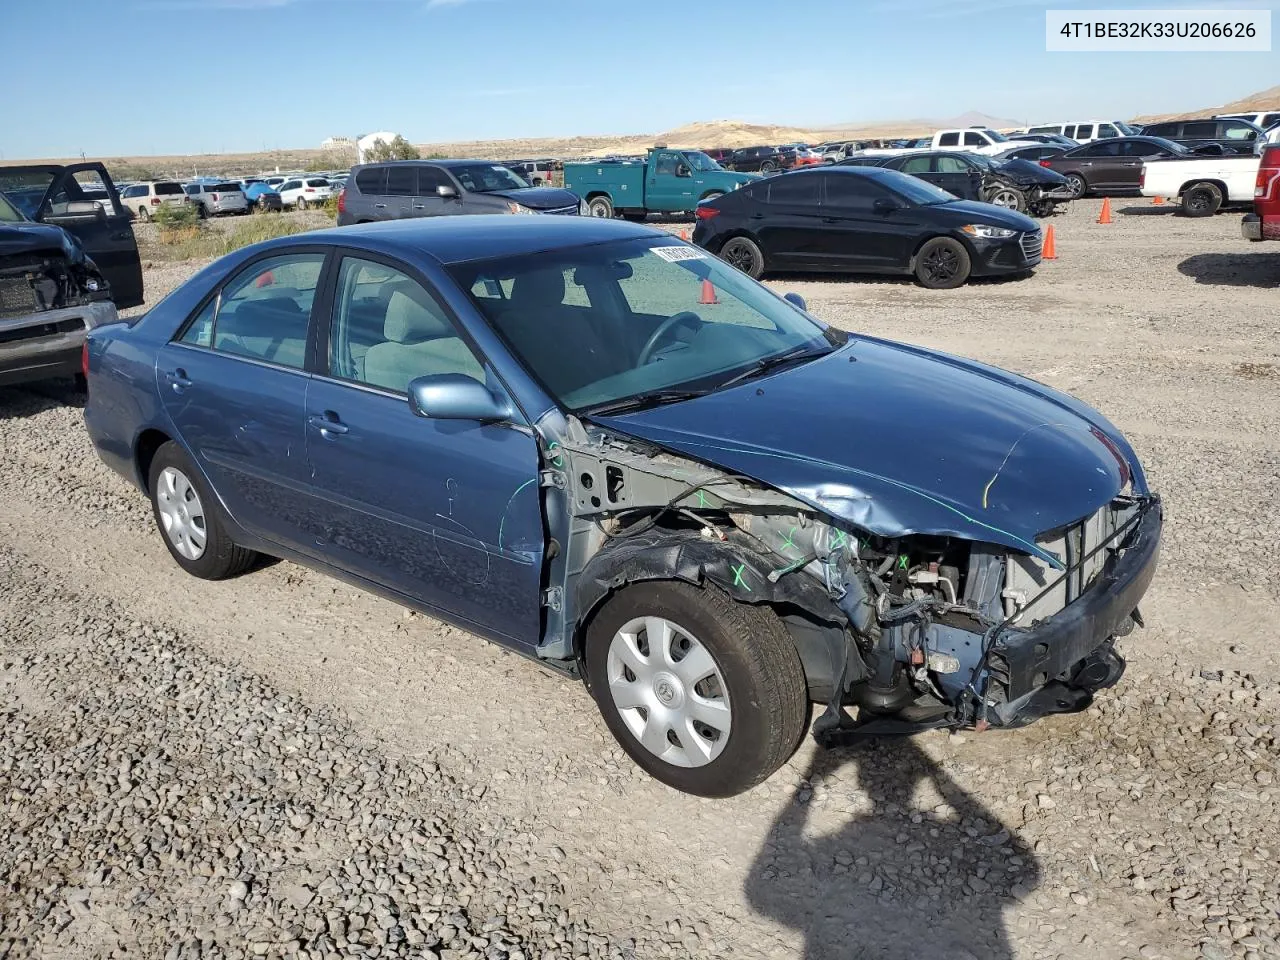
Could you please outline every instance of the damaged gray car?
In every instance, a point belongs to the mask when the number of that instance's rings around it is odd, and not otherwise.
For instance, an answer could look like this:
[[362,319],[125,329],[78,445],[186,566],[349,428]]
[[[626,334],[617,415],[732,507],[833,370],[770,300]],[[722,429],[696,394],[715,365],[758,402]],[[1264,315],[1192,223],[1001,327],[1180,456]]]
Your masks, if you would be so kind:
[[147,493],[169,554],[192,575],[221,579],[249,570],[256,553],[291,558],[461,626],[586,682],[612,734],[643,769],[680,791],[724,797],[760,784],[796,750],[816,702],[826,707],[811,729],[822,745],[937,728],[1014,727],[1084,706],[1125,671],[1116,641],[1142,622],[1138,607],[1156,568],[1163,512],[1129,443],[1107,419],[1081,402],[1035,382],[976,362],[824,326],[797,296],[780,297],[704,252],[644,226],[579,218],[443,218],[343,228],[270,241],[218,260],[136,322],[90,333],[88,428],[101,457]]

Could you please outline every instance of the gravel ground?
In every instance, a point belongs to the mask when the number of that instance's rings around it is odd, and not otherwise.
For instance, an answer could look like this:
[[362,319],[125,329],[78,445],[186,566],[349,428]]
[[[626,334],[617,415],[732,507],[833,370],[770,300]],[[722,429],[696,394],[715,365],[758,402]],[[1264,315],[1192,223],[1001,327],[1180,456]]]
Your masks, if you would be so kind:
[[[1123,641],[1130,672],[1089,711],[1009,733],[932,735],[826,754],[808,744],[762,788],[725,802],[682,797],[644,778],[613,744],[584,691],[473,637],[288,563],[269,564],[233,582],[211,585],[181,575],[153,530],[146,501],[96,461],[69,385],[0,391],[0,823],[0,957],[661,957],[1078,958],[1280,958],[1280,657],[1273,642],[1280,601],[1260,557],[1280,539],[1278,252],[1239,241],[1236,215],[1189,221],[1141,201],[1118,201],[1114,225],[1100,226],[1091,200],[1054,219],[1060,257],[1029,278],[930,293],[904,281],[775,278],[773,286],[802,293],[815,313],[842,327],[934,346],[1013,368],[1099,405],[1130,437],[1168,503],[1169,525],[1161,570],[1143,610],[1149,627]],[[144,275],[153,301],[200,265],[155,265]]]

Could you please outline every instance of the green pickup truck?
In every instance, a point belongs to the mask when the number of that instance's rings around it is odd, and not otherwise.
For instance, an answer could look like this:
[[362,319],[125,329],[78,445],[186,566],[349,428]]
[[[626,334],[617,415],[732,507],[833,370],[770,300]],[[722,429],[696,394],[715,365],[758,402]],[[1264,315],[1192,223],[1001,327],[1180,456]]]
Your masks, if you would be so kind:
[[699,201],[716,197],[736,189],[744,183],[758,179],[758,175],[726,171],[702,152],[658,147],[650,150],[644,160],[607,160],[564,164],[564,186],[585,200],[592,216],[610,218],[620,214],[625,218],[639,220],[649,213],[667,213],[693,210]]

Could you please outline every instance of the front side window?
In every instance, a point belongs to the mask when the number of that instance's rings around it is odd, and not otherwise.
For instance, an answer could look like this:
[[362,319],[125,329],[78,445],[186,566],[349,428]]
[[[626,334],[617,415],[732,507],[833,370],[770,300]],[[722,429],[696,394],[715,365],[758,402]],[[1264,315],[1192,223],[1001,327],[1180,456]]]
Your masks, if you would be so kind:
[[934,163],[934,172],[947,174],[968,173],[969,167],[961,158],[952,156],[940,156],[935,158]]
[[1202,121],[1184,123],[1182,137],[1190,139],[1214,139],[1218,133],[1218,124],[1213,121]]
[[968,146],[984,146],[987,142],[982,136],[975,132],[966,132],[964,135],[964,144]]
[[1098,125],[1098,136],[1101,138],[1110,138],[1120,136],[1114,126],[1107,123]]
[[1256,132],[1251,125],[1246,122],[1234,122],[1228,121],[1223,123],[1222,138],[1230,140],[1248,141],[1256,138]]
[[437,300],[423,286],[402,271],[374,261],[350,257],[342,259],[329,346],[329,366],[332,376],[405,394],[411,381],[419,377],[446,374],[460,374],[485,383],[484,367],[463,340]]
[[824,206],[855,211],[870,211],[876,199],[888,196],[888,191],[869,178],[836,174],[822,176],[825,183],[825,191]]
[[181,342],[297,369],[304,368],[310,314],[325,257],[323,253],[284,254],[255,262],[225,283],[218,295],[207,304],[188,326],[180,338]]
[[160,182],[153,185],[154,193],[158,196],[175,196],[183,193],[182,185],[176,182]]
[[506,167],[496,164],[470,164],[451,167],[451,171],[467,192],[486,193],[498,191],[526,188],[529,184]]
[[524,256],[458,263],[449,269],[460,287],[472,292],[473,302],[533,376],[566,408],[579,411],[662,390],[713,390],[761,360],[795,350],[829,351],[832,342],[815,322],[738,271],[706,252],[657,238],[646,237]]
[[656,163],[656,173],[659,175],[674,176],[676,172],[677,160],[677,156],[672,153],[664,152],[657,155]]

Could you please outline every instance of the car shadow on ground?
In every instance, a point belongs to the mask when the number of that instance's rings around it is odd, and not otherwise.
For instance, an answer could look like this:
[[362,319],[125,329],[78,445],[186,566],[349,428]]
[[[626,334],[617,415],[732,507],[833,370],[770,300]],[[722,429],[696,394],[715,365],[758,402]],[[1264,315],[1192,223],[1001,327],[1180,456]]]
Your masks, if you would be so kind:
[[1270,288],[1280,286],[1280,254],[1257,251],[1235,253],[1209,253],[1193,255],[1178,264],[1179,272],[1200,284]]
[[1116,214],[1127,216],[1169,216],[1176,215],[1180,209],[1179,205],[1167,202],[1164,204],[1151,206],[1145,205],[1132,205],[1116,209]]
[[[815,272],[811,273],[796,272],[765,272],[762,280],[780,283],[824,283],[857,284],[889,284],[916,288],[923,292],[944,295],[949,292],[945,290],[935,291],[922,287],[913,275],[901,274]],[[1038,267],[1031,270],[993,276],[971,277],[957,289],[963,289],[968,286],[997,286],[1021,282],[1033,278]]]
[[0,386],[0,420],[31,417],[47,410],[63,407],[83,409],[87,398],[83,391],[76,388],[74,381],[66,379],[42,381],[37,383],[9,386]]
[[[909,738],[871,741],[859,748],[818,752],[806,779],[777,818],[746,880],[745,895],[756,912],[803,934],[805,960],[858,956],[878,960],[1009,960],[1015,956],[1002,912],[1016,898],[1024,898],[1040,884],[1041,870],[1029,846],[956,783]],[[849,766],[856,767],[857,789],[841,775],[824,794],[824,806],[855,809],[834,832],[812,822],[821,818],[815,811],[813,787]]]

